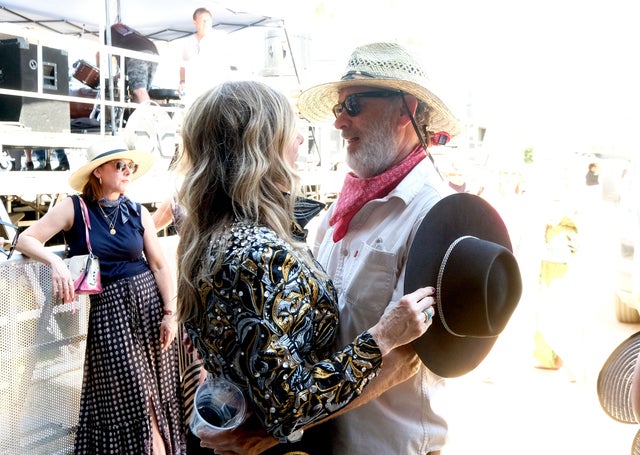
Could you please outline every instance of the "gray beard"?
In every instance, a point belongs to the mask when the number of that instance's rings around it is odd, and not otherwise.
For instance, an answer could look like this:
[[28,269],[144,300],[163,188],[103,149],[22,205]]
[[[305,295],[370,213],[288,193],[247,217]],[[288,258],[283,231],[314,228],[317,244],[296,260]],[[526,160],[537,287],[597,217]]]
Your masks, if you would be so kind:
[[389,169],[395,161],[398,145],[394,137],[391,132],[391,123],[389,117],[382,117],[376,123],[372,123],[367,131],[366,140],[362,140],[358,151],[347,153],[346,163],[355,174],[361,178],[368,178],[373,177],[382,173]]

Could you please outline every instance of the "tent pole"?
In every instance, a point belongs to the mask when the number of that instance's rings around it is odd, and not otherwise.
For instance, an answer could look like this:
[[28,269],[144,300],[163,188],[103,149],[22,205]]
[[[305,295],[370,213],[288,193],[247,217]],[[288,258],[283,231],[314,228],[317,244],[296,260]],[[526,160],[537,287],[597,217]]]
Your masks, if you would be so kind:
[[286,27],[283,20],[282,25],[289,50],[289,54],[291,57],[291,59],[299,89],[301,88],[301,83],[294,56]]
[[[105,0],[105,26],[106,44],[112,47],[111,26],[110,28],[111,18],[111,11],[110,6],[111,0]],[[114,93],[113,72],[112,61],[113,57],[110,51],[107,55],[108,78],[109,92],[109,98],[112,103],[114,100]],[[111,115],[111,121],[110,123],[112,135],[116,135],[115,114],[115,106],[111,105],[109,107]],[[119,0],[116,3],[118,10],[119,8]]]

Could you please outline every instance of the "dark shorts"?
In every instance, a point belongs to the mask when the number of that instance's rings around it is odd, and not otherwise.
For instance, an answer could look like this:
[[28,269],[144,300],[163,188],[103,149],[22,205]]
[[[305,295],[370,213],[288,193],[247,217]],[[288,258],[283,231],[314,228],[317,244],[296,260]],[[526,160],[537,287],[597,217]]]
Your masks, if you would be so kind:
[[148,61],[131,58],[125,58],[126,75],[130,91],[141,88],[149,89],[157,68],[157,62]]

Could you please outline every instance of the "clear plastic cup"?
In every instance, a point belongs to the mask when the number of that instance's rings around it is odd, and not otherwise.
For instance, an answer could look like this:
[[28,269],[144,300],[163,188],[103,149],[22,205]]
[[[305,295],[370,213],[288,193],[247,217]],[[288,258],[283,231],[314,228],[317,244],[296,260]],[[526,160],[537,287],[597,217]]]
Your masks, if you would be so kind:
[[208,377],[196,390],[194,397],[194,404],[190,422],[190,429],[197,436],[199,430],[205,428],[212,431],[224,431],[236,428],[244,421],[247,411],[246,401],[242,392],[235,384],[223,378],[214,377]]

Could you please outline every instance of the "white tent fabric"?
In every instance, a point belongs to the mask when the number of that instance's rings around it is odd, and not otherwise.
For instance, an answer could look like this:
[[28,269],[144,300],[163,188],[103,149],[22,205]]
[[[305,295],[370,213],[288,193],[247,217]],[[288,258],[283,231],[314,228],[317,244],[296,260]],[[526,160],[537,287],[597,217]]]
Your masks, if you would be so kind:
[[[100,25],[109,24],[119,21],[132,27],[152,39],[170,41],[188,36],[195,31],[192,20],[192,12],[199,7],[207,7],[213,14],[213,29],[229,33],[251,27],[274,27],[283,26],[282,19],[244,10],[242,1],[227,2],[228,6],[217,1],[205,0],[64,0],[53,1],[33,0],[2,0],[0,4],[0,22],[19,24],[28,24],[33,27],[70,35],[88,34],[98,36]],[[253,2],[251,8],[266,4]]]
[[[0,0],[0,39],[12,38],[14,34],[23,35],[25,29],[29,29],[28,36],[42,36],[44,45],[66,47],[70,54],[70,61],[79,58],[93,60],[89,55],[95,53],[93,46],[86,47],[88,43],[101,41],[99,33],[105,33],[105,24],[121,22],[133,28],[156,42],[163,58],[170,61],[182,57],[182,40],[195,32],[192,15],[196,8],[204,7],[212,11],[214,31],[218,36],[222,54],[233,55],[232,64],[246,74],[258,74],[294,77],[299,82],[296,64],[283,19],[257,12],[262,9],[278,11],[279,6],[258,0],[61,0],[54,1],[35,0]],[[173,86],[175,77],[165,63],[155,77],[159,86]],[[282,52],[265,53],[265,46],[282,46]],[[62,40],[53,44],[50,38],[59,34],[64,35]],[[33,35],[41,32],[47,35]]]

